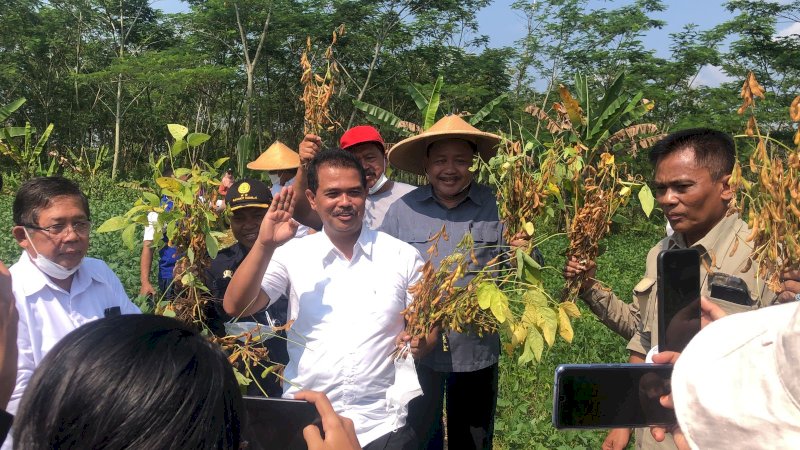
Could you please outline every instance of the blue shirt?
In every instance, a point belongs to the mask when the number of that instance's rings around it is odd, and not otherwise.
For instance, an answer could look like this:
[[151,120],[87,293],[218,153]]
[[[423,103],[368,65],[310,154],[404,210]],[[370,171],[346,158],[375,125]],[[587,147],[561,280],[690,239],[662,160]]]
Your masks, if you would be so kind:
[[[438,254],[432,255],[432,262],[437,268],[442,259],[453,253],[466,233],[472,234],[475,244],[475,254],[478,264],[470,264],[469,271],[457,285],[464,286],[475,276],[469,272],[479,270],[490,260],[502,252],[505,246],[502,236],[502,225],[499,219],[495,195],[490,188],[473,182],[465,199],[453,208],[447,208],[437,201],[430,185],[419,187],[394,202],[387,212],[380,230],[412,245],[424,256],[432,243],[429,239],[445,225],[449,240],[438,240]],[[488,367],[498,362],[500,346],[498,333],[480,336],[476,333],[447,331],[447,350],[440,344],[420,361],[435,370],[445,372],[472,372]]]

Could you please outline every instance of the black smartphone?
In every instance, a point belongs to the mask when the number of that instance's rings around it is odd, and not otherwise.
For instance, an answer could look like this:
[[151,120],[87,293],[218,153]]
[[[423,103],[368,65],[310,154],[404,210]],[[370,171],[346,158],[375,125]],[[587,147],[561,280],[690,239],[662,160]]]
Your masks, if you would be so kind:
[[665,250],[659,253],[657,260],[658,292],[658,341],[659,351],[672,351],[681,352],[688,343],[700,330],[700,252],[694,248]]
[[248,442],[248,449],[263,450],[273,449],[306,450],[307,446],[303,436],[303,429],[307,426],[313,424],[319,426],[322,433],[320,416],[315,406],[307,401],[301,400],[244,396],[243,399],[246,413],[245,424],[243,428],[243,440]]
[[670,381],[672,370],[672,364],[588,364],[584,365],[559,365],[555,371],[554,394],[553,427],[561,429],[578,428],[600,428],[643,427],[653,425],[667,425],[676,423],[674,411],[663,407],[660,403],[660,397],[671,392]]
[[753,301],[749,294],[749,290],[746,284],[741,278],[726,274],[719,273],[709,274],[710,297],[745,306],[752,306]]

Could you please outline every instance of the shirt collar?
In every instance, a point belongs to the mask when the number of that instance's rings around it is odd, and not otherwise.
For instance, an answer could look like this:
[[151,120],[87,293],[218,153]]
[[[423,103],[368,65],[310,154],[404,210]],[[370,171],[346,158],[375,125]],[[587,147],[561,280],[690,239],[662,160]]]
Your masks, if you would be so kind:
[[[20,285],[23,292],[26,297],[30,296],[39,292],[46,287],[64,292],[64,290],[58,286],[34,264],[27,251],[23,250],[18,262],[24,267],[25,279]],[[84,264],[74,274],[70,291],[70,295],[81,292],[94,280],[100,282],[104,281],[100,276],[86,269]]]
[[[363,223],[359,237],[354,245],[353,254],[351,260],[355,260],[359,254],[362,254],[371,260],[373,254],[374,244],[377,232],[371,229]],[[319,247],[321,255],[326,264],[332,262],[330,256],[338,256],[344,258],[343,254],[336,248],[327,235],[323,227],[323,231],[319,233],[323,242]]]
[[[739,218],[738,214],[732,214],[725,217],[721,220],[704,236],[690,247],[694,247],[703,248],[705,255],[719,247],[719,245],[725,242],[723,241],[733,233]],[[685,237],[683,233],[675,233],[670,238],[668,242],[668,248],[687,248]]]
[[[439,204],[441,204],[436,198],[433,193],[432,187],[430,183],[412,192],[418,201],[433,201]],[[473,180],[470,184],[468,194],[459,205],[469,199],[478,206],[483,206],[484,201],[481,197],[477,183]]]

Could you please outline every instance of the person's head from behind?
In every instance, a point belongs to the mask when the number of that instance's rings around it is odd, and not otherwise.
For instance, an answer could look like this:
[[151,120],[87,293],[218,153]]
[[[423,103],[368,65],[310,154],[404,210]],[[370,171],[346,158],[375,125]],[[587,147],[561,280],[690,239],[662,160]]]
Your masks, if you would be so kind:
[[359,235],[364,214],[367,191],[367,183],[364,169],[354,155],[342,150],[325,150],[316,155],[307,166],[307,179],[308,187],[306,194],[311,206],[318,214],[328,235]]
[[705,128],[695,128],[672,133],[660,141],[652,148],[649,156],[655,170],[654,183],[656,198],[670,224],[676,233],[683,233],[689,244],[696,242],[708,233],[718,222],[724,218],[733,195],[729,182],[731,172],[735,163],[735,144],[730,136],[721,132]]
[[238,449],[240,438],[240,419],[242,400],[232,368],[220,349],[177,320],[155,315],[124,315],[91,322],[70,333],[55,345],[36,370],[23,397],[14,425],[14,442],[17,447],[28,449],[140,448],[145,449]]
[[[36,261],[37,255],[55,263],[65,269],[76,269],[88,250],[91,225],[88,200],[75,182],[62,177],[35,177],[23,183],[18,190],[13,203],[13,217],[14,225],[12,232],[19,245]],[[36,264],[46,273],[60,279],[65,278],[62,273],[51,274],[43,264]]]
[[270,191],[264,183],[255,179],[244,179],[236,182],[230,187],[226,195],[226,204],[231,210],[231,229],[236,240],[248,249],[252,248],[258,236],[260,226],[272,201],[272,196]]

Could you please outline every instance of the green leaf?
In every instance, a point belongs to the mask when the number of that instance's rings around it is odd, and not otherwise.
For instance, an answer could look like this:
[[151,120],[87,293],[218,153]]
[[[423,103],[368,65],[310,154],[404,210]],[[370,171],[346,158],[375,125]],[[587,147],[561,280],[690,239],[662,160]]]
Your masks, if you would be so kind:
[[559,303],[558,316],[558,328],[559,334],[566,342],[571,343],[574,336],[574,332],[570,320],[569,315],[564,309],[561,305],[569,304],[574,306],[574,304],[570,302],[565,302],[560,304]]
[[168,124],[167,126],[170,133],[175,140],[178,141],[182,140],[188,133],[188,127],[178,124]]
[[[522,298],[526,305],[531,305],[535,306],[536,308],[540,308],[547,307],[548,302],[547,297],[544,292],[541,288],[533,288],[528,290],[524,293]],[[526,313],[528,310],[527,306],[526,307]]]
[[637,196],[641,204],[642,209],[647,217],[649,218],[653,210],[654,206],[654,197],[651,190],[648,185],[644,184],[639,191]]
[[180,154],[180,153],[188,148],[186,141],[180,140],[175,141],[175,142],[170,150],[170,155],[174,158]]
[[4,122],[9,116],[23,105],[27,101],[24,97],[18,99],[7,105],[0,107],[0,122]]
[[523,353],[518,360],[519,365],[525,364],[534,360],[538,362],[540,361],[544,346],[543,338],[538,329],[530,326],[526,339]]
[[421,93],[417,87],[412,84],[406,86],[407,91],[415,102],[417,108],[421,111],[425,109],[428,103],[428,99]]
[[[8,126],[7,128],[6,126],[7,136],[10,137],[15,137],[24,136],[27,130],[23,127],[12,127]],[[31,128],[31,132],[35,132],[36,130],[35,128]]]
[[555,340],[555,337],[558,326],[558,316],[555,310],[549,307],[546,307],[537,309],[537,321],[536,325],[541,329],[545,341],[547,342],[548,346],[552,346]]
[[161,204],[161,198],[157,195],[153,193],[149,192],[143,192],[144,201],[150,206],[155,207],[159,207]]
[[124,229],[121,235],[123,242],[129,249],[133,249],[135,245],[135,235],[136,225],[135,223],[131,223]]
[[229,160],[230,160],[230,157],[223,157],[221,158],[220,158],[213,163],[213,167],[214,169],[218,169]]
[[219,245],[216,238],[210,233],[206,233],[205,237],[207,250],[210,257],[212,259],[216,258],[219,249]]
[[168,317],[172,317],[172,318],[176,317],[176,313],[171,309],[165,309],[162,313],[163,316]]
[[117,231],[122,229],[129,225],[129,221],[125,217],[121,216],[115,216],[108,219],[102,224],[97,228],[96,232],[100,233],[104,233]]
[[427,130],[429,128],[435,123],[436,115],[439,109],[441,91],[443,83],[443,76],[440,74],[435,83],[424,114],[425,118],[423,124],[423,130]]
[[368,119],[374,123],[393,128],[398,133],[407,137],[413,135],[408,129],[404,128],[399,125],[399,124],[404,121],[397,116],[390,112],[375,105],[353,99],[354,106],[366,114]]
[[476,292],[476,296],[480,307],[485,310],[490,309],[492,313],[499,323],[503,323],[506,321],[508,314],[508,297],[492,282],[484,282],[479,285]]
[[194,262],[195,255],[194,251],[190,246],[187,251],[187,257],[189,261],[190,264],[193,264]]
[[181,181],[175,178],[171,177],[160,177],[156,179],[156,183],[163,189],[174,192],[178,192],[182,189],[182,185]]
[[182,275],[181,279],[181,283],[185,286],[192,286],[194,281],[195,281],[195,277],[192,273],[187,271]]
[[478,287],[476,291],[476,296],[478,303],[481,308],[485,310],[490,308],[492,302],[492,298],[498,288],[491,282],[482,282]]
[[542,270],[541,266],[529,255],[521,249],[517,249],[517,276],[520,281],[531,285],[535,287],[540,287],[543,285]]
[[481,122],[484,118],[490,114],[495,107],[501,103],[508,97],[508,93],[503,93],[489,102],[485,105],[476,113],[470,117],[468,122],[472,125],[476,125]]
[[33,157],[38,158],[41,153],[42,152],[47,141],[54,128],[54,124],[49,124],[37,142],[34,148]]
[[207,134],[203,133],[190,133],[186,138],[187,144],[191,147],[196,147],[203,144],[211,138],[211,136]]
[[234,373],[238,384],[240,388],[241,389],[246,392],[246,386],[250,385],[252,382],[252,380],[239,372],[240,371],[235,368],[234,369]]

